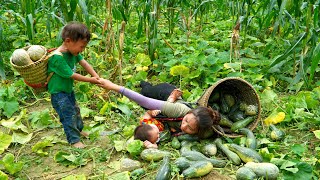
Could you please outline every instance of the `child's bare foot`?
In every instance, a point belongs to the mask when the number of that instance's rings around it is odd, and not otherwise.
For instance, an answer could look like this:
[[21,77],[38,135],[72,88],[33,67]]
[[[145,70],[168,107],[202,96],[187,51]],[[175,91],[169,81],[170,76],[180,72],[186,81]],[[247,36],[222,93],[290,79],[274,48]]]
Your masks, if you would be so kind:
[[87,137],[85,138],[89,137],[89,134],[87,132],[81,131],[80,134],[85,137]]
[[86,146],[81,142],[80,141],[71,145],[73,146],[73,147],[82,149],[83,148]]
[[173,102],[172,103],[176,101],[177,99],[181,99],[182,93],[183,92],[179,89],[175,89],[171,92],[170,96],[169,96],[167,101],[169,102]]

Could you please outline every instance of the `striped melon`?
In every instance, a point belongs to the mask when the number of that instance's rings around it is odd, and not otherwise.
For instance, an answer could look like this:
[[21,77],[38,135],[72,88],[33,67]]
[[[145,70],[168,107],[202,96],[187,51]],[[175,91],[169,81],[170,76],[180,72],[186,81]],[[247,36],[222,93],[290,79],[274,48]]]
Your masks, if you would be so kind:
[[40,59],[46,52],[44,48],[43,48],[39,45],[31,45],[28,49],[27,51],[32,61],[36,61]]
[[23,66],[28,65],[33,63],[33,62],[30,58],[26,50],[22,49],[16,49],[13,53],[11,57],[12,61],[12,63],[18,66]]

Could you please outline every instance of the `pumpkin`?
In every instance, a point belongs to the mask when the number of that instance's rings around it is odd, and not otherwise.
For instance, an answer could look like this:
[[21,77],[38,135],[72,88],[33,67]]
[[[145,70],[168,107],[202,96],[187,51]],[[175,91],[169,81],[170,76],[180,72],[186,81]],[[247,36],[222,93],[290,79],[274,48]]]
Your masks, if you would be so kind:
[[13,53],[11,57],[12,63],[18,66],[23,66],[28,65],[33,63],[33,62],[30,58],[26,50],[22,49],[16,49]]
[[32,61],[36,61],[38,60],[45,55],[46,52],[44,48],[43,48],[39,45],[31,45],[28,49],[27,51]]

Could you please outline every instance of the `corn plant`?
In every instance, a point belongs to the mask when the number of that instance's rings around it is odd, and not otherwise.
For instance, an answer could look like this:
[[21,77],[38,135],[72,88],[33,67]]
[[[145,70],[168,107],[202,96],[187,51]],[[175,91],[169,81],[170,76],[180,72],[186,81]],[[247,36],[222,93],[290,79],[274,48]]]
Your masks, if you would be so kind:
[[169,36],[173,34],[173,30],[175,26],[179,19],[179,14],[177,8],[178,8],[178,4],[177,4],[176,0],[167,0],[165,1],[164,2],[164,8],[162,12],[164,16],[167,20],[168,24],[168,34]]
[[5,73],[3,60],[2,56],[2,52],[4,52],[3,46],[4,47],[5,47],[4,42],[3,29],[1,23],[0,25],[0,76],[3,80],[4,79],[6,78]]
[[156,55],[155,55],[158,42],[157,37],[158,25],[157,12],[158,8],[157,5],[160,5],[156,2],[155,2],[156,0],[152,2],[153,11],[149,13],[148,24],[148,33],[149,31],[148,38],[148,49],[149,55],[152,61],[153,60],[154,60]]

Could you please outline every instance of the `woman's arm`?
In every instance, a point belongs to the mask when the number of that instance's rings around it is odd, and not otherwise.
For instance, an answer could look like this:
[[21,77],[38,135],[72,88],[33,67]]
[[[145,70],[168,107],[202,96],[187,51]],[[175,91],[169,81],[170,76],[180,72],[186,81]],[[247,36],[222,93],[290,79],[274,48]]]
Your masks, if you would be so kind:
[[139,104],[139,105],[148,109],[156,109],[161,110],[165,102],[165,101],[158,100],[146,97],[140,94],[129,89],[127,89],[123,87],[113,83],[110,81],[105,79],[99,78],[100,84],[97,85],[104,88],[104,89],[111,90],[120,93]]

